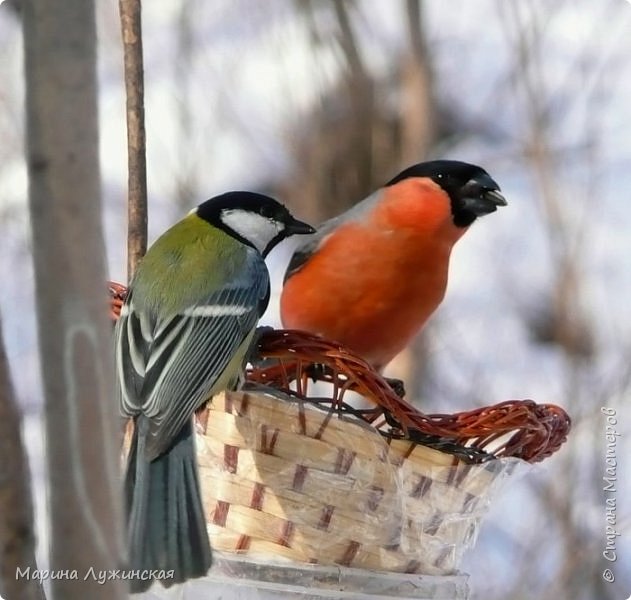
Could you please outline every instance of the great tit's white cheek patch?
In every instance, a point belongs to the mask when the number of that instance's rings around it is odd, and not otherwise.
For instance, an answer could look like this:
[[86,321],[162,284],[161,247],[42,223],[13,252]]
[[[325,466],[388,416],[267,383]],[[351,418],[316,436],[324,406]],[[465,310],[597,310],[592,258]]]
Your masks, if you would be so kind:
[[261,253],[266,249],[270,242],[276,238],[281,231],[285,228],[284,224],[254,212],[247,211],[239,209],[229,209],[221,212],[220,218],[225,225],[241,237],[248,241]]

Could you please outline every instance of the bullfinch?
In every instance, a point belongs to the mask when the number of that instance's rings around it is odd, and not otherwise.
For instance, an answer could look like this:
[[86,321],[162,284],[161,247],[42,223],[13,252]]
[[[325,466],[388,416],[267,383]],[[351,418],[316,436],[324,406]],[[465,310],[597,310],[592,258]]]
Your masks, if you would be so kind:
[[450,254],[454,245],[478,217],[494,212],[507,203],[498,185],[483,168],[458,161],[439,160],[412,165],[392,179],[383,187],[345,213],[322,224],[315,234],[304,239],[295,250],[286,272],[280,300],[281,319],[284,327],[304,330],[341,343],[358,353],[378,370],[382,370],[411,341],[443,299],[447,285]]

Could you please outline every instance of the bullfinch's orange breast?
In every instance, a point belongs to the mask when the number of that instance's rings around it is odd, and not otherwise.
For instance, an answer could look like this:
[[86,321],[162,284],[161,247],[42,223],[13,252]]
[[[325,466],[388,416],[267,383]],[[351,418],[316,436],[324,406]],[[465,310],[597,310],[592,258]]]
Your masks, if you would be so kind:
[[301,268],[286,281],[281,297],[281,316],[284,327],[306,330],[345,344],[380,369],[406,346],[443,299],[447,283],[449,257],[452,246],[465,230],[453,226],[448,195],[429,179],[407,179],[384,189],[376,204],[361,220],[348,222],[335,229]]

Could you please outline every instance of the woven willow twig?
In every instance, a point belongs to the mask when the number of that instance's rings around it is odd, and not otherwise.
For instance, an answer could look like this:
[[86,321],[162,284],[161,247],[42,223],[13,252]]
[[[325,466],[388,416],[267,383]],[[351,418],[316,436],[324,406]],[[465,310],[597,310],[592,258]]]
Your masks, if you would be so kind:
[[[248,378],[291,393],[291,383],[296,382],[297,390],[293,394],[304,398],[308,397],[309,378],[315,374],[333,385],[332,408],[342,405],[345,392],[352,390],[374,402],[387,417],[383,422],[394,419],[406,437],[428,444],[423,434],[469,448],[484,449],[499,441],[499,445],[493,449],[492,455],[517,457],[532,462],[540,461],[558,450],[565,441],[570,428],[570,419],[563,409],[555,405],[537,404],[531,400],[511,400],[496,405],[450,415],[440,414],[426,415],[397,395],[386,381],[365,361],[342,346],[305,332],[290,330],[266,331],[259,340],[258,349],[262,359],[273,359],[277,362],[271,366],[257,367],[250,371]],[[314,364],[327,366],[328,370],[310,368]],[[479,456],[473,454],[468,458],[474,462],[479,462]],[[374,412],[369,419],[374,423],[376,419]]]
[[108,282],[108,291],[110,299],[110,316],[113,321],[117,320],[127,295],[127,288],[121,284],[114,282]]

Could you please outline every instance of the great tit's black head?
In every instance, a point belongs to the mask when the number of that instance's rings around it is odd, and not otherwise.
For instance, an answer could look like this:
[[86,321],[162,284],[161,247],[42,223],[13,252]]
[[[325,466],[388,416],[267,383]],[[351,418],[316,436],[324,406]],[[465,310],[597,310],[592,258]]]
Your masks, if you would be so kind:
[[199,205],[196,210],[197,216],[228,233],[233,237],[246,244],[255,248],[265,257],[274,246],[287,237],[296,234],[309,234],[315,231],[311,226],[293,217],[286,207],[270,197],[256,193],[244,191],[232,191],[215,197]]
[[446,160],[437,160],[416,164],[403,171],[387,183],[387,187],[409,178],[417,177],[430,179],[439,185],[448,195],[450,199],[452,216],[454,224],[459,227],[467,227],[473,223],[477,217],[496,211],[499,206],[503,206],[507,203],[498,185],[482,167],[458,161]]

